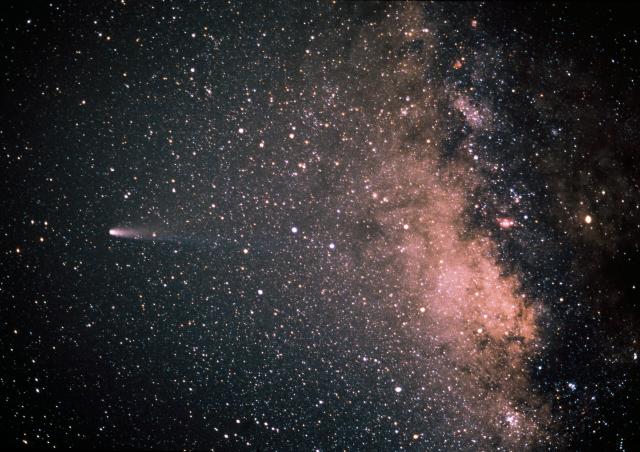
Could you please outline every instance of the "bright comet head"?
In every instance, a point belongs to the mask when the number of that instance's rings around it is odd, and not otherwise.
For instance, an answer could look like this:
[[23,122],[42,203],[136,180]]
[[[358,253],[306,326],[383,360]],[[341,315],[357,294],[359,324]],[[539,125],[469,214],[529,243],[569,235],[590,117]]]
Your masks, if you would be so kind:
[[144,236],[144,231],[136,230],[138,229],[130,228],[117,227],[109,229],[109,235],[114,237],[123,238],[128,238],[132,239],[141,238]]

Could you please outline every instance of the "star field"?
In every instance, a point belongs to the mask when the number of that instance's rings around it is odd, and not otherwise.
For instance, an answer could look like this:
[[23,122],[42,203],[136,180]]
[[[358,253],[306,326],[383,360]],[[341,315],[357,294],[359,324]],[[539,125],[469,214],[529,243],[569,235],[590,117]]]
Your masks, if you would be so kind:
[[124,1],[9,5],[1,16],[3,209],[0,280],[0,421],[5,448],[106,448],[252,450],[632,450],[638,441],[640,205],[638,153],[640,57],[637,25],[628,6],[531,3],[137,2]]

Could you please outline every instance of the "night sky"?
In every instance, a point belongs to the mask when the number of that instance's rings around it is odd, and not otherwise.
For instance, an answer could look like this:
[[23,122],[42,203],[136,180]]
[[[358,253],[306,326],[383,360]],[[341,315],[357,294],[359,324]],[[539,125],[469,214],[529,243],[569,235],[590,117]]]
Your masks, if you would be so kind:
[[640,32],[631,5],[540,3],[428,3],[83,1],[4,4],[0,15],[2,187],[0,281],[0,447],[5,448],[134,448],[242,450],[435,450],[634,450],[640,439]]

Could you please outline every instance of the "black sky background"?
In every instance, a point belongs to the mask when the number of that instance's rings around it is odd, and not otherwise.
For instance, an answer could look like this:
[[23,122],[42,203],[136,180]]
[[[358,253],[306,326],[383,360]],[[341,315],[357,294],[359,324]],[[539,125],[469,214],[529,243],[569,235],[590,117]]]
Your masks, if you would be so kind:
[[[390,353],[400,346],[391,337],[367,344],[369,323],[393,324],[381,306],[364,315],[347,303],[330,308],[314,295],[329,287],[331,300],[348,299],[358,290],[343,281],[339,265],[315,244],[367,242],[366,231],[354,226],[343,239],[336,236],[337,225],[323,220],[339,188],[346,187],[352,168],[329,163],[344,151],[338,131],[322,135],[322,148],[331,150],[320,177],[285,178],[269,169],[270,161],[302,161],[308,150],[282,139],[307,107],[297,92],[305,89],[302,58],[313,36],[336,42],[336,54],[346,53],[359,28],[385,15],[388,5],[353,3],[240,2],[236,3],[56,2],[3,5],[0,26],[2,179],[2,257],[0,261],[0,418],[2,444],[7,447],[175,447],[284,450],[311,449],[398,450],[391,417],[429,422],[381,392],[379,376],[355,359],[369,346]],[[638,353],[640,250],[638,139],[640,135],[638,25],[630,3],[438,3],[433,8],[448,21],[440,35],[443,80],[459,77],[458,86],[473,82],[449,71],[458,44],[500,47],[503,57],[495,68],[515,87],[546,94],[532,110],[508,93],[493,96],[494,107],[512,122],[501,131],[508,141],[521,128],[516,144],[486,150],[505,154],[506,175],[472,196],[499,207],[501,189],[522,184],[538,195],[527,202],[540,219],[536,225],[505,238],[491,221],[493,212],[470,217],[470,228],[489,230],[501,247],[506,269],[524,274],[528,292],[545,299],[544,330],[549,345],[531,367],[534,384],[551,398],[565,450],[635,450],[640,412]],[[165,244],[112,240],[107,231],[118,224],[151,225],[203,240],[199,243]],[[350,404],[330,403],[322,413],[316,398],[347,378]],[[265,191],[295,212],[264,214],[257,207]],[[590,233],[578,219],[589,213],[598,221],[598,230]],[[477,18],[482,38],[468,36],[469,19]],[[314,240],[288,239],[293,224]],[[285,108],[270,108],[271,95],[288,104]],[[389,357],[395,379],[405,368]],[[259,289],[271,297],[268,307],[256,294]],[[278,433],[263,423],[292,427]],[[597,204],[592,199],[604,186],[606,193]],[[261,140],[267,145],[259,157],[254,152]],[[438,442],[411,446],[423,451]],[[498,92],[488,81],[486,95]],[[204,26],[213,37],[200,39]],[[533,147],[544,156],[530,158]],[[388,423],[375,416],[388,412]],[[563,130],[556,138],[546,132]]]

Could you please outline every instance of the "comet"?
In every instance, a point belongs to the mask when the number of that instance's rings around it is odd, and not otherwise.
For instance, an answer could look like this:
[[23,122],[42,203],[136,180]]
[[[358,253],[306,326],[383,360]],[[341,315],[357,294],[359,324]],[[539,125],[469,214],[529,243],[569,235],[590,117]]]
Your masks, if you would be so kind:
[[157,233],[144,228],[122,227],[117,227],[109,229],[109,236],[125,239],[140,240],[155,240],[159,238]]

